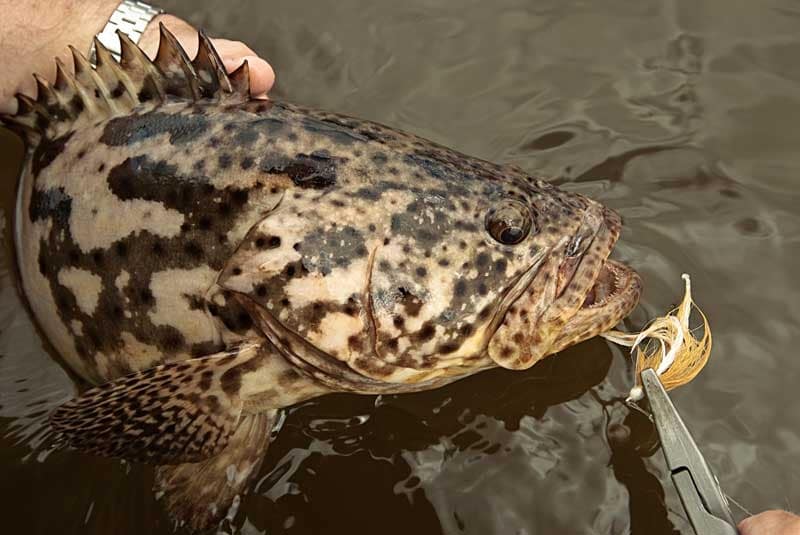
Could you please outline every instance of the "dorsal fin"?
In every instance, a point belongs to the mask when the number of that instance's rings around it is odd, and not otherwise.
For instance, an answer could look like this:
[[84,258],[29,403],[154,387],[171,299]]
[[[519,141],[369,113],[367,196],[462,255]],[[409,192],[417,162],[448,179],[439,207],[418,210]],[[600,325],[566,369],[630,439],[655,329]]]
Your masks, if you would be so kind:
[[164,84],[164,76],[141,49],[126,35],[119,31],[117,33],[121,43],[121,54],[120,65],[132,81],[136,101],[140,103],[155,102],[160,104],[165,99]]
[[114,59],[110,51],[95,37],[96,63],[97,61],[96,71],[105,86],[108,90],[108,102],[115,115],[118,113],[122,113],[133,108],[137,101],[134,86],[127,74],[122,68]]
[[39,102],[24,94],[18,93],[16,97],[18,104],[18,110],[21,110],[24,114],[33,116],[34,120],[33,121],[32,126],[39,127],[43,127],[43,121],[47,119],[48,115],[47,110]]
[[55,110],[60,108],[61,104],[58,100],[57,96],[51,85],[44,78],[37,74],[34,74],[34,78],[37,86],[37,102],[52,113],[59,113]]
[[74,79],[60,58],[56,58],[56,80],[53,86],[56,96],[66,107],[70,115],[73,120],[79,116],[83,110],[84,106],[76,88]]
[[98,118],[108,116],[109,114],[109,108],[106,100],[104,87],[88,60],[76,49],[70,45],[70,49],[73,59],[73,67],[75,86],[83,102],[85,115]]
[[212,98],[221,93],[231,93],[233,90],[222,60],[217,53],[206,33],[202,29],[199,34],[198,54],[192,62],[198,74],[201,90],[204,97]]
[[[44,78],[37,74],[34,75],[37,86],[37,102],[44,107],[51,119],[52,126],[54,127],[62,123],[70,122],[75,118],[76,114],[69,106],[69,100],[63,99],[61,93],[48,83]],[[49,137],[55,137],[59,133],[54,131]]]
[[187,55],[174,36],[166,28],[164,24],[160,23],[160,38],[158,50],[154,63],[164,76],[164,88],[167,93],[177,95],[187,99],[198,100],[200,96],[200,92],[197,73]]
[[36,100],[24,95],[17,95],[18,111],[12,115],[0,115],[0,123],[7,126],[22,136],[30,147],[34,147],[42,138],[53,139],[75,130],[86,124],[94,124],[113,117],[130,113],[136,108],[149,109],[159,106],[168,100],[223,100],[229,103],[249,101],[249,72],[246,62],[229,77],[223,63],[206,34],[200,31],[198,55],[191,61],[177,39],[160,23],[160,41],[156,59],[152,62],[144,52],[125,35],[118,31],[121,44],[121,58],[118,63],[106,48],[95,39],[97,66],[93,67],[81,53],[71,47],[74,65],[73,75],[57,58],[56,79],[52,85],[40,76],[36,77],[38,92]]
[[2,118],[3,124],[11,130],[18,134],[30,144],[36,144],[44,134],[44,130],[38,125],[42,120],[40,115],[36,113],[35,108],[29,106],[29,97],[19,94],[15,95],[17,103],[17,113],[12,116],[6,116]]
[[247,60],[244,60],[242,64],[235,70],[231,73],[229,78],[232,88],[232,94],[240,96],[245,100],[249,99],[250,78],[249,69],[249,64]]

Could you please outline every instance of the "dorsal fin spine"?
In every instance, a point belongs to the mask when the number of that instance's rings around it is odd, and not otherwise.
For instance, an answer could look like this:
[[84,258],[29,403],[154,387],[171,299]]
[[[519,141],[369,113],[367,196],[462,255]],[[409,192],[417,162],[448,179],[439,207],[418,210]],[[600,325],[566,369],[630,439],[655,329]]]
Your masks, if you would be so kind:
[[107,89],[85,56],[79,52],[74,46],[68,47],[72,53],[72,60],[75,72],[75,84],[80,92],[87,110],[92,110],[88,113],[95,117],[104,117],[109,115],[108,103],[106,99]]
[[195,101],[200,99],[200,91],[197,72],[183,49],[178,42],[174,35],[169,32],[163,23],[159,23],[160,37],[158,52],[153,63],[159,68],[170,91]]
[[161,72],[135,43],[126,35],[118,30],[117,34],[121,43],[121,53],[120,65],[130,77],[137,89],[135,96],[138,102],[144,102],[157,99],[159,103],[163,102],[166,96],[162,82],[164,76]]
[[108,91],[107,98],[108,104],[113,114],[121,114],[134,107],[137,101],[130,80],[124,71],[114,59],[109,50],[95,37],[94,42],[96,54],[96,72],[105,85]]
[[40,131],[44,134],[52,134],[50,123],[50,115],[42,104],[36,100],[24,94],[19,93],[14,96],[16,96],[18,107],[18,112],[23,114],[31,119],[31,125]]
[[231,98],[244,100],[248,100],[250,97],[249,93],[250,81],[249,64],[247,60],[244,60],[240,66],[229,75],[229,79],[232,87],[232,93]]
[[97,67],[92,67],[85,56],[72,47],[74,74],[57,57],[55,82],[50,84],[40,76],[36,77],[38,99],[23,96],[18,98],[19,108],[15,115],[0,115],[0,124],[5,124],[21,135],[32,148],[42,137],[53,138],[78,129],[85,124],[94,124],[110,117],[131,113],[134,109],[158,107],[171,97],[193,101],[204,100],[223,100],[228,103],[249,101],[249,67],[246,61],[229,76],[209,37],[203,31],[199,32],[198,54],[192,61],[173,35],[161,23],[159,49],[155,60],[151,61],[144,52],[125,35],[118,31],[122,54],[118,63],[102,44],[96,41]]
[[199,33],[198,53],[193,61],[195,68],[198,73],[202,89],[205,96],[214,97],[222,97],[226,94],[230,94],[233,91],[232,86],[223,62],[211,43],[210,39],[202,29]]
[[35,73],[33,76],[35,80],[37,88],[37,101],[45,107],[50,106],[57,102],[55,95],[51,86],[43,77]]
[[70,114],[74,122],[83,110],[84,105],[77,88],[74,79],[65,65],[60,58],[56,58],[56,81],[54,85],[55,92],[57,97]]

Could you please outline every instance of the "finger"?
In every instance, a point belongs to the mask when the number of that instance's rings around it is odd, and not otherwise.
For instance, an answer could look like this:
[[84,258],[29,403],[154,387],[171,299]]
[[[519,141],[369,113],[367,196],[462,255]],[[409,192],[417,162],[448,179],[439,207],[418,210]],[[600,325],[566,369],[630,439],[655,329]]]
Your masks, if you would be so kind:
[[242,42],[219,38],[212,38],[212,42],[219,55],[224,58],[242,58],[249,55],[256,56],[258,55],[249,47]]
[[236,69],[242,64],[244,60],[247,60],[250,74],[251,86],[251,95],[255,97],[264,95],[273,87],[275,80],[275,74],[273,69],[269,63],[260,57],[250,48],[243,43],[236,41],[232,41],[225,39],[213,39],[214,45],[224,62],[226,69],[229,73]]
[[6,99],[0,97],[0,114],[13,115],[17,112],[17,104],[15,100],[10,98]]
[[797,516],[782,510],[769,510],[747,518],[740,523],[738,527],[741,535],[798,535],[800,532],[800,520]]

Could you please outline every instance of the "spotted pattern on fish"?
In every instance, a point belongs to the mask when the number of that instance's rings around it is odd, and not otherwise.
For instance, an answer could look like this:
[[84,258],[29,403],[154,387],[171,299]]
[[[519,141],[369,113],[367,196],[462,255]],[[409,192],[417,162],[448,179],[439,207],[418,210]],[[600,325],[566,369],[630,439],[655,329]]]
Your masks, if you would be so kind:
[[[30,207],[32,224],[47,220],[36,256],[64,326],[76,321],[96,327],[73,340],[75,354],[108,379],[130,370],[120,333],[128,332],[140,342],[157,348],[166,359],[220,348],[221,336],[203,299],[218,273],[222,287],[245,293],[274,313],[284,326],[306,337],[322,350],[367,375],[384,380],[430,377],[432,370],[483,360],[498,301],[544,251],[554,251],[563,239],[577,230],[591,201],[557,189],[518,170],[496,166],[376,124],[280,103],[250,103],[224,108],[213,102],[172,102],[68,134],[57,159],[72,170],[65,175],[57,164],[40,165]],[[487,236],[484,220],[487,209],[509,198],[531,207],[534,235],[520,246],[506,247]],[[61,270],[80,268],[102,279],[97,318],[85,313],[59,279]],[[192,281],[181,295],[158,297],[151,288],[154,275],[164,272],[167,280],[181,272]],[[169,313],[197,315],[197,330],[153,320],[154,309],[165,307]],[[123,269],[133,275],[122,291],[114,283]],[[239,322],[228,320],[225,327],[235,331]],[[230,315],[214,305],[218,318]]]
[[[245,487],[247,477],[222,490],[222,466],[240,466],[251,475],[269,435],[257,426],[271,424],[275,410],[332,391],[399,393],[434,388],[495,365],[518,369],[612,327],[635,306],[642,284],[633,270],[607,258],[620,234],[620,217],[593,200],[561,190],[516,168],[493,164],[376,123],[281,102],[250,100],[247,63],[228,76],[208,37],[201,33],[198,56],[191,61],[164,27],[154,62],[122,34],[122,59],[118,64],[99,42],[97,68],[73,49],[74,75],[58,63],[55,85],[37,77],[38,98],[18,96],[19,113],[0,119],[24,138],[29,149],[19,188],[14,237],[23,289],[43,332],[72,369],[97,386],[57,409],[50,419],[64,443],[95,454],[176,465],[158,472],[172,513],[203,526],[219,516],[215,496],[227,503]],[[197,468],[207,477],[191,478]]]
[[[369,123],[359,123],[354,136],[334,136],[338,143],[324,145],[327,154],[340,159],[338,186],[312,196],[300,191],[284,198],[279,208],[255,225],[222,273],[220,284],[246,294],[275,314],[282,324],[312,341],[325,352],[346,362],[364,374],[384,380],[430,377],[433,370],[486,359],[481,354],[490,333],[485,329],[494,317],[492,306],[539,254],[564,236],[564,224],[588,206],[585,199],[564,193],[515,169],[501,168]],[[493,202],[509,198],[535,205],[537,240],[526,247],[511,248],[499,246],[486,235],[483,218]],[[285,122],[300,153],[311,153],[323,141],[309,135],[309,126],[321,123],[351,128],[352,120],[280,104],[282,114],[303,114]],[[311,133],[326,130],[313,126]]]
[[[221,349],[220,337],[203,305],[203,297],[232,252],[238,235],[247,229],[241,218],[256,218],[273,207],[283,194],[282,179],[254,171],[264,182],[239,185],[214,179],[190,165],[179,151],[184,138],[176,137],[174,142],[155,150],[146,149],[136,156],[120,158],[124,151],[111,152],[106,159],[97,148],[90,155],[84,146],[68,144],[61,156],[73,164],[73,179],[46,167],[41,175],[29,209],[30,221],[41,229],[38,249],[35,253],[39,274],[46,280],[63,325],[80,320],[86,332],[73,335],[74,353],[107,379],[132,371],[121,333],[127,333],[158,351],[156,356],[199,355]],[[95,314],[89,314],[79,306],[74,290],[63,284],[64,273],[80,270],[102,281]],[[187,132],[186,122],[171,121],[164,127],[161,111],[154,120],[161,124],[160,136],[173,137],[175,132]],[[196,323],[192,328],[172,324],[162,318],[170,316]],[[128,139],[128,144],[141,145],[151,138],[143,134]],[[182,291],[170,296],[171,280],[181,281]],[[138,130],[159,130],[146,121],[138,121]],[[127,284],[120,288],[116,282],[123,270],[128,274]],[[98,182],[86,184],[89,176],[97,176]],[[86,197],[86,190],[97,192],[94,198]],[[110,127],[106,124],[100,142]]]

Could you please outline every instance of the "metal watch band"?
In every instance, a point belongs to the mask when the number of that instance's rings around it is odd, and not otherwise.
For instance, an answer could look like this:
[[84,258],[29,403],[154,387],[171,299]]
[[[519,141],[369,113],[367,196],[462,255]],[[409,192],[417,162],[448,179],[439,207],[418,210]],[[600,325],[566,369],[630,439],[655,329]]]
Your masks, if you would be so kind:
[[[112,14],[108,22],[103,29],[97,36],[98,40],[111,52],[115,59],[119,60],[121,55],[121,47],[119,38],[116,32],[118,30],[127,35],[134,43],[138,43],[144,30],[152,19],[165,11],[142,2],[129,0],[123,0]],[[96,53],[94,43],[92,43],[89,56],[92,65],[96,65]]]

